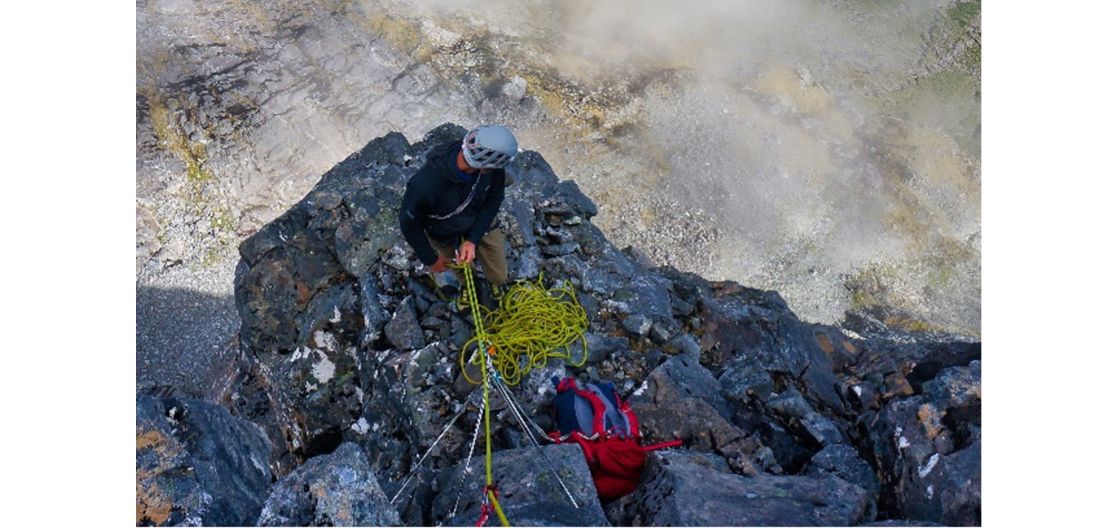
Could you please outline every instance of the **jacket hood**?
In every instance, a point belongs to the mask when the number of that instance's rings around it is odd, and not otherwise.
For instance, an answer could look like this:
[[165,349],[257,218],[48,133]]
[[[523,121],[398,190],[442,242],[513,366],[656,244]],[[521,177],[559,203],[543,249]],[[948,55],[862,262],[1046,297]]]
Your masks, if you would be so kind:
[[457,183],[463,183],[456,175],[455,172],[453,155],[456,154],[461,147],[461,142],[457,141],[451,141],[432,148],[427,157],[434,169],[438,170],[442,177]]

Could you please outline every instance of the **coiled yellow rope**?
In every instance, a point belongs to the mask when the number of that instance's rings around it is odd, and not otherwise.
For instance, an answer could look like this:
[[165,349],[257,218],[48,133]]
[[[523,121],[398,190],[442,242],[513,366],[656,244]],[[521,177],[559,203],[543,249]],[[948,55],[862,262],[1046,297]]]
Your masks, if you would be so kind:
[[[461,349],[459,362],[462,374],[470,383],[482,385],[485,431],[485,493],[504,527],[510,526],[495,493],[492,471],[488,372],[492,367],[507,385],[515,385],[532,369],[545,366],[549,358],[558,357],[571,361],[571,345],[578,337],[582,342],[584,356],[575,366],[582,366],[587,360],[587,345],[584,333],[588,327],[588,320],[585,310],[578,302],[572,285],[568,281],[559,289],[546,289],[541,274],[536,282],[519,281],[503,296],[497,311],[489,311],[479,305],[471,264],[466,264],[452,267],[462,269],[467,297],[475,327],[475,335]],[[479,367],[482,381],[472,381],[466,368],[468,362]]]
[[[535,282],[520,280],[501,298],[497,311],[489,311],[474,304],[472,308],[477,323],[481,321],[481,331],[461,347],[460,366],[465,378],[474,385],[482,382],[471,379],[467,368],[468,362],[483,370],[486,356],[470,354],[488,345],[494,349],[490,360],[505,384],[512,386],[518,384],[522,377],[534,369],[544,367],[550,358],[562,358],[574,366],[582,366],[587,360],[587,344],[584,334],[588,328],[588,316],[577,300],[574,288],[567,280],[559,289],[547,289],[541,274]],[[581,341],[583,356],[578,362],[572,362],[573,352],[571,346],[577,340]],[[474,282],[469,265],[464,270],[466,289],[473,293]]]

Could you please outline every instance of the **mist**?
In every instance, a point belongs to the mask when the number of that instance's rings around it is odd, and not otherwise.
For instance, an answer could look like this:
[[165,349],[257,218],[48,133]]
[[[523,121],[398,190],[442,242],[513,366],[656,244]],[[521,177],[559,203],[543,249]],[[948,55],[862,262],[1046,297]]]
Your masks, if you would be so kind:
[[633,244],[659,263],[781,292],[803,318],[832,323],[853,305],[887,304],[957,332],[980,334],[980,188],[979,155],[980,98],[978,45],[971,49],[965,25],[952,18],[957,2],[774,1],[681,3],[660,0],[639,2],[491,2],[481,9],[476,3],[439,1],[393,2],[411,15],[463,33],[483,32],[490,40],[484,52],[497,57],[499,76],[514,77],[523,69],[551,72],[581,94],[572,110],[512,125],[527,137],[526,146],[541,151],[563,177],[573,179],[602,206],[601,225],[621,245]]
[[162,263],[236,263],[236,242],[299,200],[326,169],[374,137],[399,130],[413,140],[440,123],[503,123],[513,128],[523,148],[541,152],[562,178],[574,180],[601,208],[596,222],[619,247],[632,246],[658,264],[780,292],[802,319],[827,323],[842,320],[847,309],[885,306],[942,330],[980,335],[980,84],[979,1],[853,0],[713,1],[688,4],[663,0],[602,2],[411,0],[225,2],[149,2],[138,8],[138,186],[138,266],[162,276]]

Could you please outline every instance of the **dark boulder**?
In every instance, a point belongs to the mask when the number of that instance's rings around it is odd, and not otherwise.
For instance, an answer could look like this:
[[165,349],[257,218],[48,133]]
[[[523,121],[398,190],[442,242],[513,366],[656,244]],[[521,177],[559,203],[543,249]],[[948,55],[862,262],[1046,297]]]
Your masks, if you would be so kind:
[[165,398],[138,394],[136,400],[136,460],[137,526],[249,526],[255,523],[267,493],[272,474],[269,469],[269,443],[259,426],[234,417],[219,405],[191,399]]
[[412,297],[408,296],[400,303],[384,330],[387,340],[398,349],[407,350],[415,350],[424,347],[425,341],[423,330],[417,317]]
[[764,475],[750,477],[731,473],[713,463],[707,455],[683,451],[660,451],[652,454],[638,490],[613,504],[609,510],[613,524],[640,526],[850,526],[864,522],[871,500],[869,494],[861,488],[833,476],[818,478]]
[[258,526],[380,526],[401,525],[400,518],[382,491],[365,455],[357,445],[347,442],[330,454],[311,458],[272,486],[257,523]]
[[[402,184],[398,179],[379,178],[378,169],[402,160],[400,134],[377,139],[330,170],[303,200],[241,244],[241,260],[235,280],[235,294],[241,319],[240,346],[246,364],[232,399],[236,412],[265,426],[274,445],[272,462],[282,462],[284,472],[301,459],[333,450],[341,440],[341,432],[356,420],[362,409],[357,348],[376,340],[385,321],[382,296],[387,286],[379,285],[377,257],[401,239],[395,220]],[[269,402],[268,411],[252,405]]]
[[[800,388],[804,396],[816,404],[838,414],[849,412],[849,408],[837,390],[841,383],[832,371],[832,361],[824,352],[812,326],[799,320],[776,292],[751,289],[727,282],[714,282],[710,293],[698,296],[702,325],[701,347],[704,352],[702,359],[705,365],[715,369],[730,361],[736,361],[731,367],[747,374],[748,386],[738,388],[730,384],[727,390],[765,394],[776,389],[763,383],[766,378]],[[747,401],[747,396],[733,395],[732,399]],[[760,399],[769,399],[769,395],[760,395]]]
[[907,519],[918,519],[957,525],[978,525],[980,508],[979,361],[966,368],[956,367],[946,369],[929,384],[927,394],[890,402],[867,425],[884,489],[884,510],[892,510]]
[[[607,336],[589,331],[585,336],[587,343],[587,362],[594,364],[603,361],[608,355],[618,351],[623,351],[627,349],[629,344],[625,338]],[[582,358],[583,354],[581,346],[573,355],[578,358]]]
[[666,361],[653,371],[642,385],[629,396],[629,403],[640,421],[643,433],[649,443],[678,439],[682,440],[685,447],[701,451],[713,452],[724,457],[740,472],[751,474],[756,472],[752,463],[755,451],[762,445],[757,440],[730,421],[730,408],[722,396],[719,382],[699,362],[698,358],[679,354]]
[[937,527],[942,525],[930,521],[912,520],[885,519],[862,525],[860,525],[866,527]]
[[[499,503],[511,525],[518,526],[609,526],[599,500],[582,452],[577,444],[560,444],[534,448],[513,449],[493,453],[492,466],[494,480],[499,492]],[[438,488],[432,503],[432,516],[435,523],[447,526],[472,526],[480,516],[482,494],[485,478],[483,455],[478,454],[464,476],[463,465],[447,468],[437,479]],[[497,524],[497,516],[491,516],[493,524]],[[557,475],[562,480],[567,492],[557,479]]]
[[813,456],[803,474],[808,477],[821,478],[829,475],[833,475],[862,488],[869,493],[873,507],[880,491],[879,480],[870,464],[861,458],[854,447],[844,444],[833,444],[825,447]]

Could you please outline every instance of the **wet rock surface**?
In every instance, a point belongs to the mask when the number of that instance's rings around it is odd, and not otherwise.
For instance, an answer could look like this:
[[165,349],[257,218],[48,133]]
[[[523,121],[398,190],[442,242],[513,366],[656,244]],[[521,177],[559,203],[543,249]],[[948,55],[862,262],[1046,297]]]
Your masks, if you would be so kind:
[[[639,416],[645,443],[681,439],[683,448],[658,452],[635,494],[609,507],[610,524],[739,525],[854,525],[889,519],[971,525],[979,521],[980,345],[953,337],[865,327],[855,330],[802,322],[777,293],[709,280],[668,267],[651,268],[638,252],[618,250],[591,222],[597,210],[573,183],[560,181],[540,154],[525,150],[507,169],[512,181],[497,221],[507,236],[511,276],[557,286],[569,281],[590,319],[585,365],[555,359],[511,389],[512,397],[543,430],[552,430],[550,375],[612,381]],[[257,423],[268,437],[266,467],[281,481],[326,455],[354,463],[359,451],[405,525],[470,524],[479,515],[481,443],[473,436],[480,417],[479,393],[460,373],[458,352],[474,331],[469,319],[455,313],[433,291],[426,272],[399,235],[395,212],[403,186],[432,146],[461,137],[465,129],[447,123],[412,145],[397,133],[375,139],[326,173],[315,188],[291,209],[242,242],[234,292],[241,321],[233,370],[222,401],[238,417]],[[549,472],[537,470],[539,453],[503,398],[492,393],[491,431],[504,507],[514,525],[606,525],[578,447],[547,447],[558,470],[578,490],[579,512],[567,509]],[[336,505],[329,516],[304,499],[285,504],[289,521],[343,521]],[[457,485],[472,445],[475,449],[466,486]],[[297,482],[311,483],[311,475],[294,475]],[[452,510],[461,490],[463,507]]]

